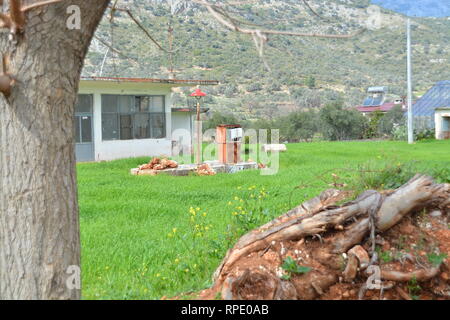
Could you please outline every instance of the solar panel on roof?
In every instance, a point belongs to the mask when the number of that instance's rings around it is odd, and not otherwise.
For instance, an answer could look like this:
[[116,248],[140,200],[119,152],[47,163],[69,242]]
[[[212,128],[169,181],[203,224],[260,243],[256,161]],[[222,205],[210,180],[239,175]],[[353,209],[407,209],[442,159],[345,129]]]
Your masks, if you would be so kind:
[[363,106],[372,106],[372,104],[373,98],[371,97],[369,97],[365,99],[363,103]]
[[373,99],[372,105],[375,106],[380,106],[382,104],[383,98],[384,97],[377,97]]

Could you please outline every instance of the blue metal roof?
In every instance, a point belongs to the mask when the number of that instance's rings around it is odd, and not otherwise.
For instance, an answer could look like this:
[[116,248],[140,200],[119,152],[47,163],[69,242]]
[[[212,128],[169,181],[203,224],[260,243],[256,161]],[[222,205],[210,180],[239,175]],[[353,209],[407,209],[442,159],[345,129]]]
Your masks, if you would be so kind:
[[438,82],[429,90],[414,104],[413,109],[413,116],[425,116],[434,117],[435,110],[438,108],[450,108],[450,80]]

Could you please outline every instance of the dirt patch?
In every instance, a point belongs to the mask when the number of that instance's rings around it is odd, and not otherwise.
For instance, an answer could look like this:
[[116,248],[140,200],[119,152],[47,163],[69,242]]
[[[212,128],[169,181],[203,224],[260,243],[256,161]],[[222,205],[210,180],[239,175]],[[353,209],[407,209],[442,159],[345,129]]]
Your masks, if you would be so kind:
[[[382,270],[403,272],[404,273],[431,267],[433,261],[429,256],[440,257],[445,254],[447,257],[440,267],[438,275],[427,281],[412,281],[403,282],[383,281],[382,283],[386,288],[382,290],[377,289],[362,291],[361,289],[367,282],[369,276],[365,271],[358,268],[356,277],[348,284],[342,275],[350,258],[345,254],[339,255],[330,255],[327,251],[321,250],[335,240],[335,232],[327,232],[321,236],[307,237],[299,241],[284,241],[270,244],[266,249],[252,253],[240,260],[229,276],[237,279],[246,272],[244,290],[238,294],[243,299],[272,299],[276,294],[278,284],[275,280],[263,281],[262,277],[270,276],[274,279],[281,279],[287,272],[281,267],[284,260],[289,257],[295,260],[298,265],[312,268],[307,274],[291,274],[289,281],[294,286],[295,292],[291,294],[290,299],[353,300],[361,298],[367,300],[399,300],[410,299],[433,300],[450,300],[449,264],[450,260],[450,234],[448,213],[441,211],[439,215],[431,215],[429,211],[420,211],[415,214],[405,218],[396,225],[376,238],[379,266]],[[212,299],[217,298],[217,292],[209,289],[203,291],[198,295],[198,299]],[[362,247],[369,252],[371,245],[369,238],[362,242]]]

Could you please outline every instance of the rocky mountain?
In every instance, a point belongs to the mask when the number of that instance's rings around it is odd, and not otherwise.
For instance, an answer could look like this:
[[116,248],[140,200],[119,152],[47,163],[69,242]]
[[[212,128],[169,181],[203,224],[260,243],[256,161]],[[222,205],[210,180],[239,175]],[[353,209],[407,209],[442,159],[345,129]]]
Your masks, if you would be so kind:
[[[161,46],[172,54],[160,50],[124,12],[116,12],[114,19],[110,22],[110,12],[106,13],[90,49],[83,72],[85,76],[160,77],[167,78],[174,76],[181,79],[217,79],[222,83],[218,86],[203,88],[210,94],[206,100],[207,106],[218,111],[232,113],[246,119],[269,118],[302,108],[319,107],[331,101],[341,100],[348,106],[360,103],[368,86],[379,85],[389,86],[392,97],[405,95],[406,61],[405,17],[398,13],[372,5],[369,0],[309,0],[312,11],[299,0],[263,0],[243,1],[241,5],[228,8],[228,13],[247,27],[310,33],[345,34],[365,29],[364,33],[349,39],[327,39],[274,35],[270,35],[263,54],[271,70],[265,67],[255,47],[252,37],[226,29],[201,7],[191,1],[177,0],[119,0],[119,6],[130,8],[133,14]],[[413,25],[414,85],[417,94],[422,93],[436,81],[450,79],[450,20],[446,18],[414,18]],[[192,103],[187,97],[189,87],[176,91],[175,100],[179,106]],[[117,50],[109,50],[103,43],[111,45]],[[169,26],[173,29],[171,36]]]

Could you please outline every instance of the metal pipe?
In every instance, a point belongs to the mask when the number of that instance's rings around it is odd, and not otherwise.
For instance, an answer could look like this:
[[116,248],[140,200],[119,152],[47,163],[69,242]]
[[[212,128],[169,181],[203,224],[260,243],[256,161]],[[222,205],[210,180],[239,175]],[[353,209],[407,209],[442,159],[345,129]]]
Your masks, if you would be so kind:
[[407,67],[408,97],[408,125],[407,123],[408,131],[408,144],[414,144],[413,124],[413,120],[412,99],[412,66],[411,59],[412,61],[411,38],[411,22],[409,17],[407,20]]

